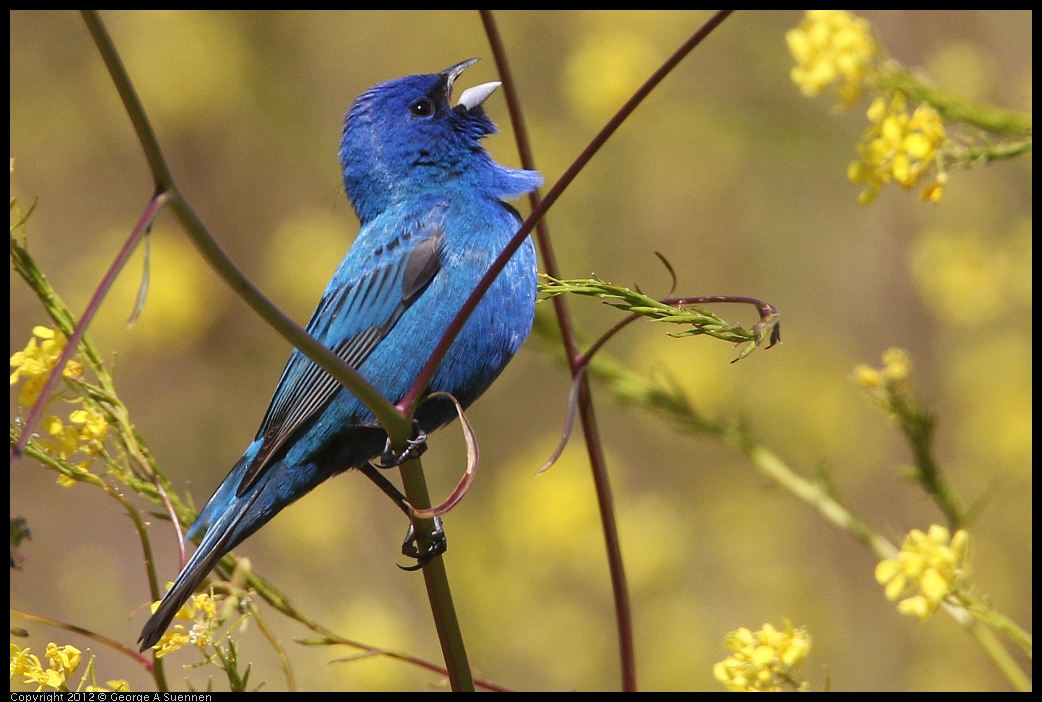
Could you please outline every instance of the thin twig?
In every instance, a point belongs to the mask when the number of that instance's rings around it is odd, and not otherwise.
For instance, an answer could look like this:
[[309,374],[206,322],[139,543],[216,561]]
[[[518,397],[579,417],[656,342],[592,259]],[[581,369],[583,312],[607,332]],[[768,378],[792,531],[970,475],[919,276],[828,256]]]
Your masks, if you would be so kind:
[[[581,371],[580,349],[565,301],[559,295],[553,301],[562,339],[573,378],[579,378],[579,409],[595,484],[608,556],[619,637],[623,690],[637,691],[636,666],[631,612],[607,468],[593,408],[588,379]],[[445,353],[480,297],[533,228],[533,221],[539,225],[536,238],[546,272],[553,277],[560,277],[547,227],[541,220],[544,214],[599,149],[637,106],[693,48],[733,11],[725,10],[718,12],[664,63],[605,126],[549,191],[545,199],[540,200],[538,191],[531,193],[532,213],[469,298],[446,335],[432,357],[432,361]],[[481,15],[501,76],[523,167],[534,170],[535,166],[516,91],[503,45],[491,11],[485,10]],[[426,373],[422,372],[414,389],[419,394]]]
[[92,296],[87,306],[68,339],[61,355],[46,382],[28,416],[19,439],[12,452],[12,462],[22,453],[34,426],[42,414],[46,404],[52,393],[68,362],[76,351],[85,332],[119,273],[129,258],[136,246],[168,199],[167,194],[157,190],[143,212],[130,236],[121,249]]
[[636,92],[610,120],[583,150],[535,208],[487,271],[460,309],[407,393],[396,406],[406,414],[415,408],[448,350],[486,292],[524,241],[534,229],[536,224],[556,202],[593,157],[628,117],[650,93],[679,63],[692,50],[733,11],[723,10],[718,12],[687,40]]
[[[412,403],[408,413],[401,412],[370,383],[328,348],[315,339],[266,298],[263,294],[232,262],[176,187],[144,110],[115,48],[96,11],[83,11],[84,19],[108,69],[148,160],[154,179],[169,199],[168,204],[199,251],[214,269],[245,302],[279,333],[357,397],[377,418],[397,449],[401,450],[412,436]],[[436,557],[430,566],[423,569],[439,634],[446,652],[452,651],[456,659],[447,661],[451,679],[462,684],[465,690],[470,674],[451,600],[443,563]],[[421,466],[418,461],[410,461],[402,466],[403,481],[411,503],[419,509],[430,508]],[[421,540],[430,538],[432,520],[419,520],[414,524]]]
[[282,336],[354,394],[375,416],[394,441],[404,443],[411,438],[412,421],[403,415],[366,380],[333,352],[315,339],[277,307],[239,270],[213,237],[182,195],[174,182],[149,121],[120,58],[97,12],[84,10],[82,14],[134,127],[135,132],[148,161],[153,178],[169,199],[167,203],[199,251],[219,276],[263,319]]
[[132,659],[151,674],[153,670],[153,662],[149,658],[118,642],[105,636],[84,628],[58,620],[28,613],[11,607],[10,614],[26,620],[43,624],[81,635],[124,654]]

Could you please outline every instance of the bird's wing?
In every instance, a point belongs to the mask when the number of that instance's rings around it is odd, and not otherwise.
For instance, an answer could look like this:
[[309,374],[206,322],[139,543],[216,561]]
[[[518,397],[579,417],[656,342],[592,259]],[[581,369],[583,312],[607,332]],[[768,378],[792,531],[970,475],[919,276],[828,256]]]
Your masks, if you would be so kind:
[[[350,366],[357,369],[395,325],[403,313],[420,295],[440,269],[443,235],[440,230],[427,231],[422,239],[414,232],[410,239],[418,242],[394,260],[371,269],[347,284],[328,289],[306,329]],[[319,412],[341,387],[340,383],[298,350],[294,351],[280,380],[258,435],[263,440],[261,448],[248,466],[236,492],[240,498],[252,487],[268,465],[271,458],[298,428]]]

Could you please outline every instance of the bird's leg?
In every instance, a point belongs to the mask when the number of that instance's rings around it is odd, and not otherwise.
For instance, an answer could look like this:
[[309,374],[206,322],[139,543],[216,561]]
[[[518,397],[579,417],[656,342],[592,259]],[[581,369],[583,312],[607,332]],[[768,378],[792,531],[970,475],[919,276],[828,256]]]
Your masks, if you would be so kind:
[[371,465],[367,463],[358,469],[367,477],[390,498],[407,517],[411,517],[405,496],[398,490],[396,486],[392,483]]
[[[443,554],[447,549],[447,540],[440,517],[434,517],[434,527],[431,534],[432,540],[430,546],[422,551],[418,547],[418,542],[412,522],[410,522],[402,548],[403,555],[417,560],[416,565],[402,568],[410,571],[419,569],[426,565],[437,556]],[[375,468],[367,463],[358,469],[374,483],[411,519],[411,515],[404,495],[383,475]]]
[[419,426],[418,422],[413,420],[414,438],[409,440],[405,449],[400,454],[396,454],[393,450],[390,438],[387,439],[384,451],[375,463],[376,467],[383,469],[387,469],[399,466],[407,461],[420,457],[427,449],[426,439],[427,435]]

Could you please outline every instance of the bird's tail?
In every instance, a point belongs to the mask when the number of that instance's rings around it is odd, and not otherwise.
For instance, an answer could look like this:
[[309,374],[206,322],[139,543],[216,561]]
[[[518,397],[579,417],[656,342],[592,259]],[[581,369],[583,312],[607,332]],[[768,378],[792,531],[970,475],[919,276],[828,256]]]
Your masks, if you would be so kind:
[[170,591],[166,593],[158,608],[146,623],[138,640],[141,644],[140,651],[144,651],[157,643],[175,615],[217,563],[233,546],[230,542],[237,531],[237,527],[261,492],[258,485],[249,496],[243,498],[235,509],[228,510],[217,520],[209,525],[205,536],[196,551],[176,579]]

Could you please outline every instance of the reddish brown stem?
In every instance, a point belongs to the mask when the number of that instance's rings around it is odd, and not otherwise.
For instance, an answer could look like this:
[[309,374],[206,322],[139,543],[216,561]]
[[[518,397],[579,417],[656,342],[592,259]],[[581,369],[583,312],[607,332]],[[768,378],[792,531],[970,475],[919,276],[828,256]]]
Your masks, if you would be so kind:
[[[521,227],[487,271],[459,311],[407,393],[396,406],[404,414],[411,416],[435,372],[465,323],[493,282],[536,225],[598,151],[645,98],[676,66],[692,50],[733,11],[723,10],[718,12],[697,31],[650,77],[609,121],[581,153],[533,210]],[[579,351],[575,350],[569,352],[573,356]]]
[[[679,62],[732,11],[719,11],[664,63],[605,126],[551,189],[544,200],[540,201],[538,190],[531,194],[532,213],[464,306],[450,330],[451,338],[440,344],[429,364],[436,368],[444,345],[446,350],[472,309],[509,258],[532,229],[532,221],[538,222],[536,240],[547,274],[559,278],[556,260],[548,232],[542,217],[579,172],[636,107]],[[579,409],[597,492],[608,556],[617,618],[624,691],[637,690],[632,620],[610,485],[587,378],[584,374],[579,381]],[[491,11],[485,10],[481,15],[501,76],[523,167],[535,170],[535,165],[505,51]],[[580,373],[585,364],[563,295],[555,296],[553,303],[573,378]],[[421,391],[428,381],[422,371],[417,383]]]
[[169,197],[168,193],[164,190],[157,188],[132,232],[98,286],[67,342],[62,354],[47,380],[23,427],[20,438],[12,451],[11,461],[20,456],[24,450],[33,427],[39,419],[52,393],[68,362],[76,351],[80,341],[113,283],[141,239]]

